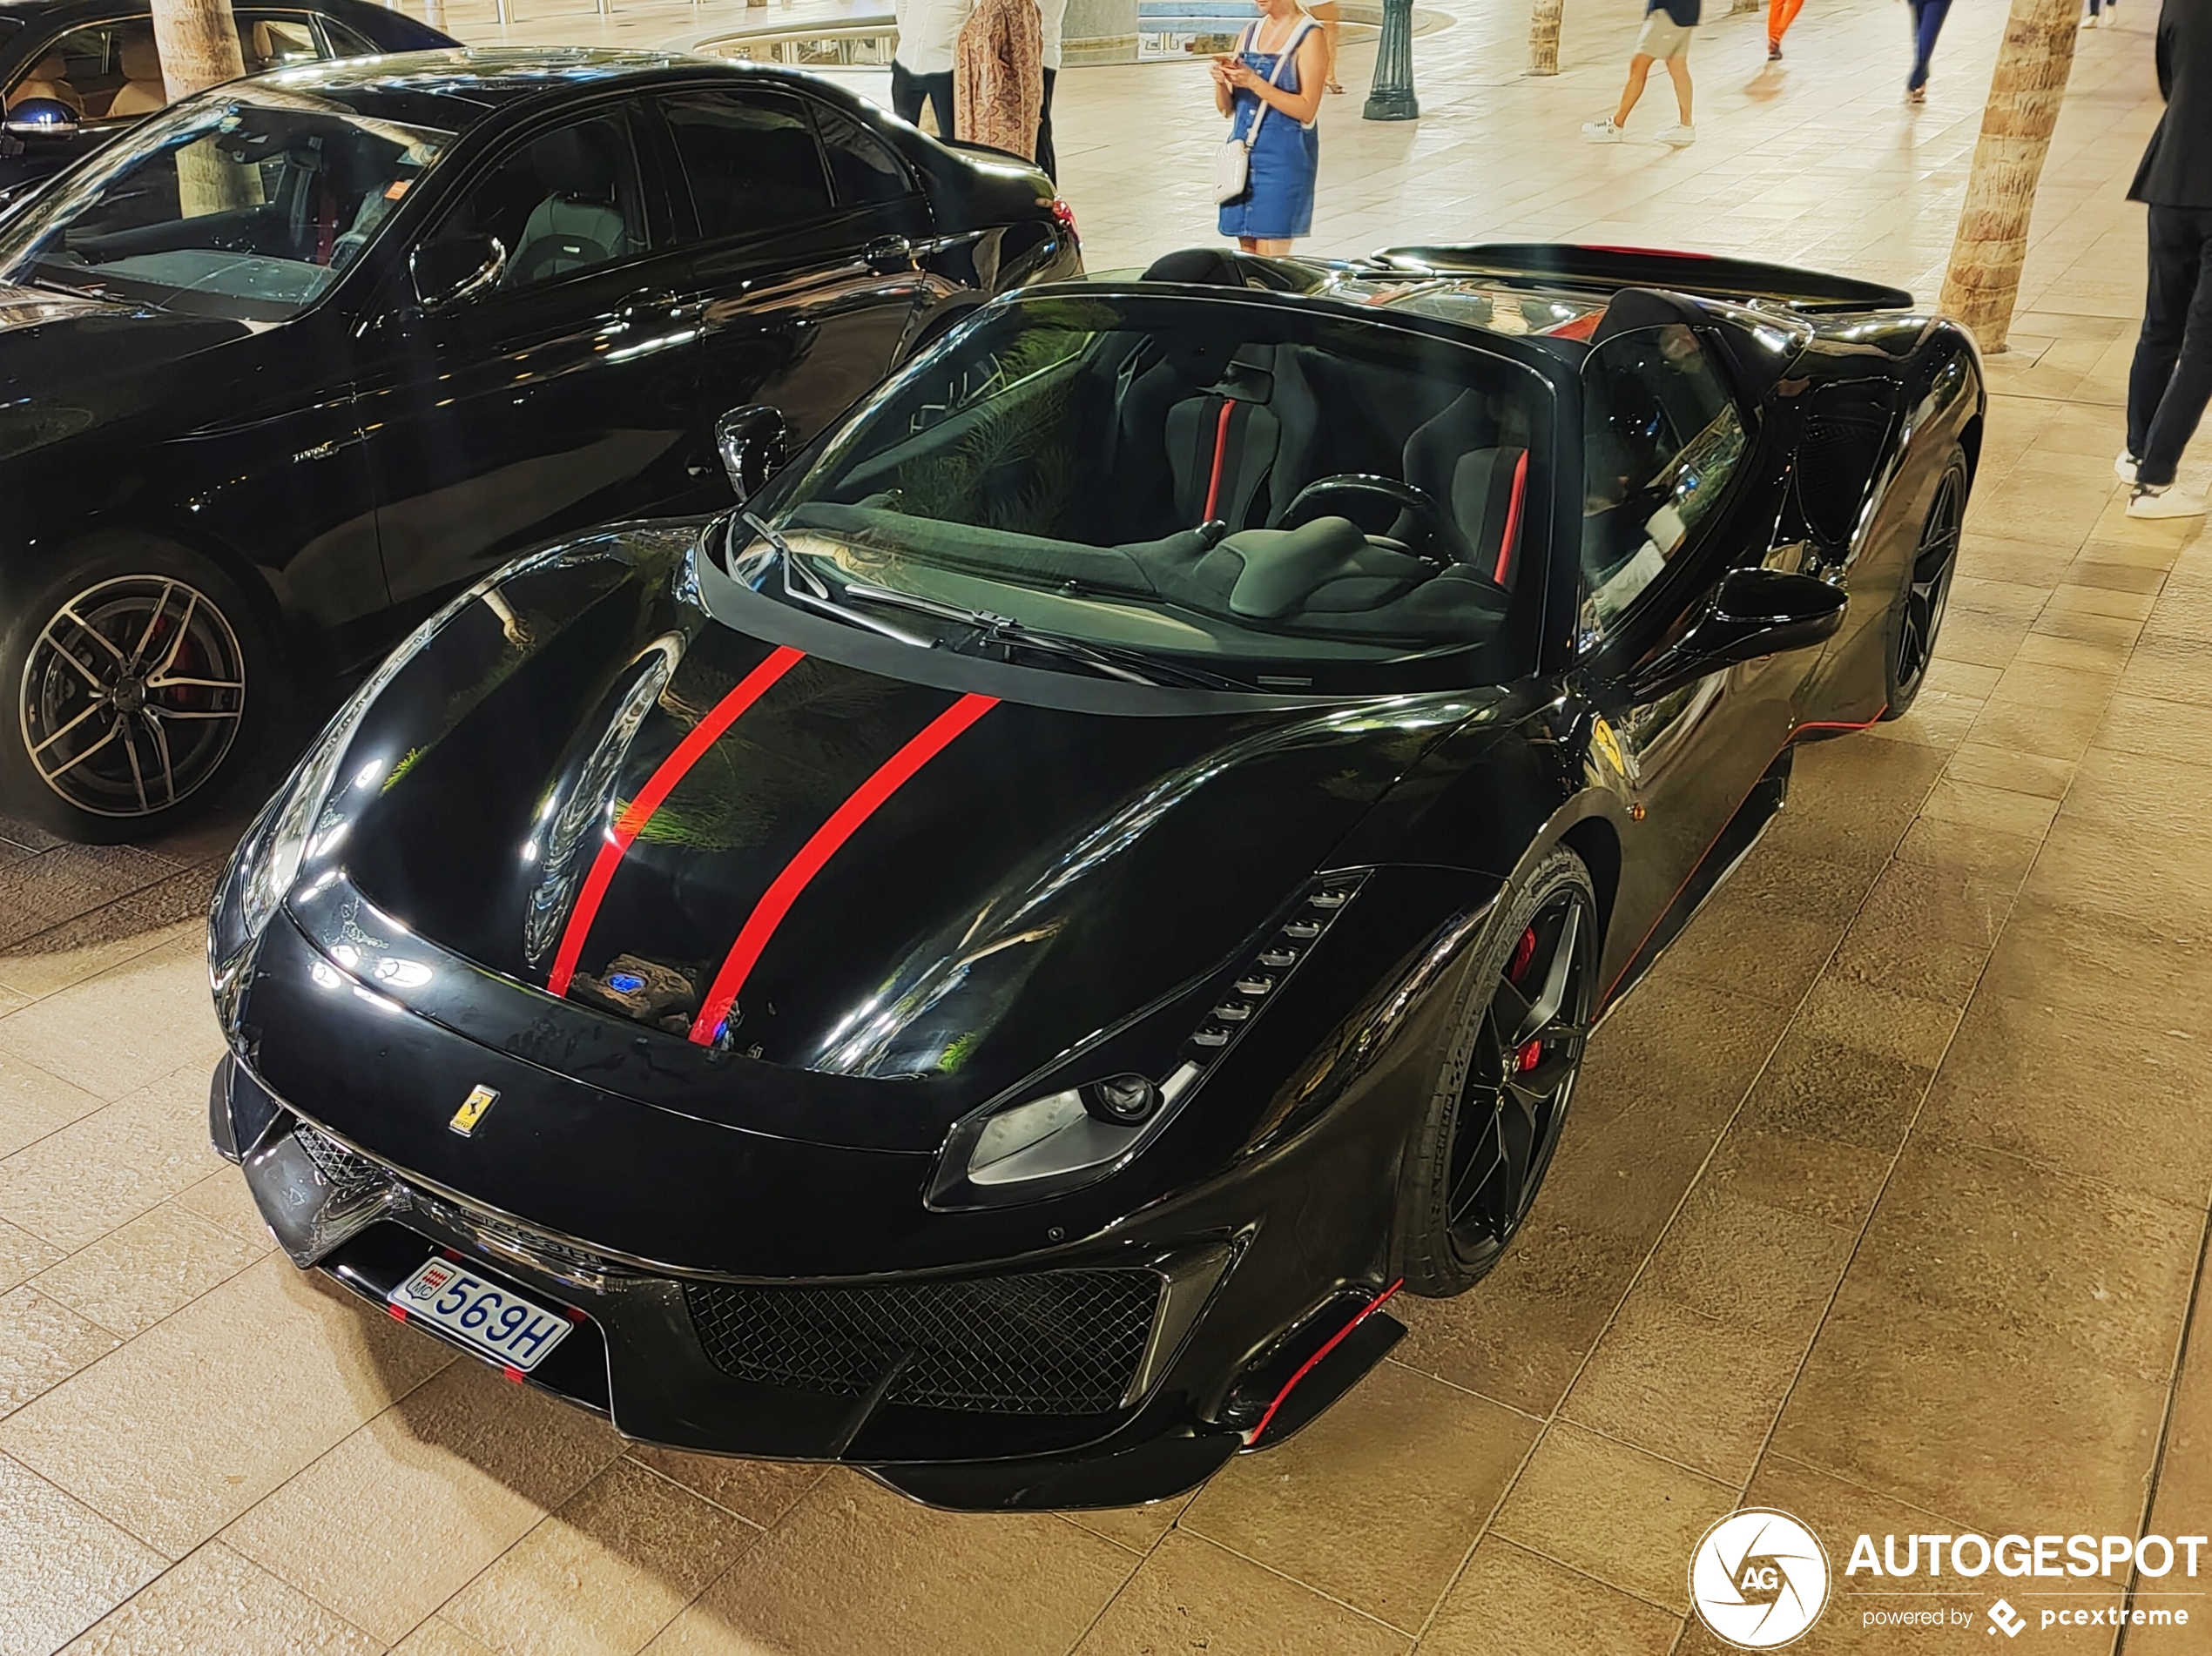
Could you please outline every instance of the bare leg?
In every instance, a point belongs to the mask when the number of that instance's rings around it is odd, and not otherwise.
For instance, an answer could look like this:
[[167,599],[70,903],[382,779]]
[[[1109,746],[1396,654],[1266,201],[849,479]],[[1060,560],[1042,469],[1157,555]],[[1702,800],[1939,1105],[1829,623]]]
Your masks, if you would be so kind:
[[1638,53],[1632,57],[1622,101],[1614,118],[1615,126],[1624,126],[1630,114],[1642,95],[1654,59],[1649,54]]
[[1340,30],[1340,10],[1337,0],[1319,0],[1307,9],[1321,25],[1325,52],[1325,84],[1329,92],[1340,94],[1344,90],[1338,78],[1337,71]]
[[1251,239],[1242,244],[1245,250],[1264,256],[1276,257],[1288,256],[1292,243],[1289,238],[1277,239]]
[[1688,56],[1684,53],[1666,60],[1666,66],[1674,85],[1678,104],[1681,124],[1685,126],[1692,126],[1693,89]]

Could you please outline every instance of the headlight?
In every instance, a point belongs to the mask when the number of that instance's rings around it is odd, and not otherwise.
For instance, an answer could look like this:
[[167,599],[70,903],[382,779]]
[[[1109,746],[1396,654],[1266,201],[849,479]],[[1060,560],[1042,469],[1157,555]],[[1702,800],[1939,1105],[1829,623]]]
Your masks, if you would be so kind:
[[1029,1202],[1053,1196],[1109,1175],[1155,1140],[1206,1075],[1219,1064],[1358,891],[1366,872],[1356,871],[1326,877],[1312,887],[1300,906],[1259,945],[1240,971],[1228,974],[1212,1004],[1157,1084],[1145,1074],[1128,1071],[977,1113],[955,1125],[942,1152],[927,1199],[930,1207],[948,1209]]

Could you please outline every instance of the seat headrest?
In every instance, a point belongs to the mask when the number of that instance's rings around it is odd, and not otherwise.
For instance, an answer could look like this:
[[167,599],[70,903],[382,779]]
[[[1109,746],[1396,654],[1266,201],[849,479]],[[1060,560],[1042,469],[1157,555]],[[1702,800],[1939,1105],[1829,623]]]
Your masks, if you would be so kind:
[[531,147],[532,160],[543,188],[548,194],[610,205],[615,199],[617,162],[603,126],[581,125],[560,129],[538,139]]
[[267,22],[257,22],[252,25],[246,56],[254,62],[266,64],[273,62],[278,54],[273,34]]
[[150,30],[144,33],[135,31],[124,35],[118,42],[118,62],[126,79],[132,82],[161,82],[165,77],[154,37]]

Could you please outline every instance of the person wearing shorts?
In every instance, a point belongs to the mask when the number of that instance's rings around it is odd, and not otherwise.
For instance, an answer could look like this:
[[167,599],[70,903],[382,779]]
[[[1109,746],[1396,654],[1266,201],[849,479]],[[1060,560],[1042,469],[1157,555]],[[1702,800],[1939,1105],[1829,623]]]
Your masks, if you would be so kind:
[[1594,142],[1618,142],[1622,138],[1626,122],[1642,95],[1654,62],[1664,62],[1676,92],[1680,119],[1657,135],[1660,142],[1679,148],[1695,141],[1692,85],[1689,65],[1690,39],[1700,19],[1700,0],[1650,0],[1632,57],[1623,94],[1615,114],[1604,119],[1586,124],[1581,129],[1584,138]]

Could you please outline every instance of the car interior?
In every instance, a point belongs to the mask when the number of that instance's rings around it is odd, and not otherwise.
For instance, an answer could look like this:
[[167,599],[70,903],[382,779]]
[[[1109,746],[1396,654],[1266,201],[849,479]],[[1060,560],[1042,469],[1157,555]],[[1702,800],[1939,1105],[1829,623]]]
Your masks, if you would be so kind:
[[[79,29],[63,37],[32,66],[7,94],[8,107],[37,98],[58,102],[85,120],[127,119],[154,112],[168,104],[165,83],[151,22],[130,20]],[[319,60],[323,55],[312,24],[304,17],[241,20],[240,45],[245,73],[250,75],[293,64]]]
[[862,565],[889,554],[914,567],[890,584],[948,571],[1069,597],[1133,602],[1195,620],[1219,650],[1251,650],[1237,634],[1431,648],[1467,643],[1494,629],[1522,579],[1536,408],[1530,384],[1471,349],[1347,322],[1274,312],[1135,305],[1107,327],[1055,326],[1078,314],[1075,300],[1037,304],[1035,320],[978,331],[878,412],[841,465],[792,509],[786,527],[818,529],[849,545]]
[[104,281],[120,279],[178,292],[272,304],[287,312],[316,295],[352,259],[449,135],[313,112],[239,106],[228,111],[217,131],[155,151],[120,174],[37,245],[30,256],[53,275],[95,270]]
[[509,255],[499,285],[509,289],[525,286],[631,256],[648,245],[642,193],[627,126],[619,116],[600,117],[554,129],[510,154],[473,187],[434,233],[438,241],[460,234],[495,237]]

